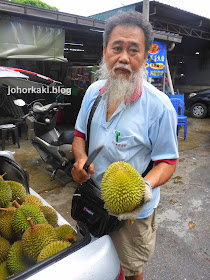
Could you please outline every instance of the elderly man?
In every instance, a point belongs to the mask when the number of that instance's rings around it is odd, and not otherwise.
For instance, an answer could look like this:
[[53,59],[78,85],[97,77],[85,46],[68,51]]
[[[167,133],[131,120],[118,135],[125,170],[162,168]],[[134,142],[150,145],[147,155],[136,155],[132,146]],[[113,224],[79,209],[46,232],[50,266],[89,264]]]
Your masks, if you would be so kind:
[[[111,163],[117,161],[125,161],[131,164],[142,175],[152,159],[153,166],[144,178],[152,187],[152,193],[153,199],[147,203],[133,224],[124,223],[120,230],[110,234],[119,256],[126,280],[138,280],[143,279],[143,264],[149,260],[154,252],[156,232],[157,227],[155,217],[160,197],[160,186],[169,180],[175,170],[178,156],[176,130],[177,125],[176,114],[170,101],[166,95],[155,88],[144,79],[144,67],[153,39],[153,33],[151,25],[140,13],[132,11],[124,13],[119,13],[107,20],[104,34],[103,59],[98,72],[99,80],[92,84],[85,94],[75,127],[75,136],[73,144],[73,152],[75,156],[75,163],[71,173],[76,182],[81,183],[91,178],[99,189],[104,172]],[[103,95],[93,117],[90,132],[89,154],[98,146],[104,145],[104,147],[86,173],[83,167],[87,157],[85,150],[85,143],[88,117],[94,101],[99,94]]]

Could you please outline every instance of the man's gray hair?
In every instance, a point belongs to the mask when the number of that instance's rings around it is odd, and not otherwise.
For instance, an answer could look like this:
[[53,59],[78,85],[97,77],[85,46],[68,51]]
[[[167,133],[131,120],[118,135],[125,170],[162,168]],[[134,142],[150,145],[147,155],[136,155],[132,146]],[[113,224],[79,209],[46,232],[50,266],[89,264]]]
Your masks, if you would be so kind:
[[140,13],[135,11],[131,11],[125,12],[120,11],[115,15],[107,19],[106,23],[105,24],[105,30],[103,36],[103,42],[104,46],[108,45],[109,38],[113,29],[117,26],[121,25],[122,26],[137,26],[141,28],[143,30],[145,38],[145,52],[146,54],[149,50],[152,44],[154,39],[153,34],[153,29],[149,21]]

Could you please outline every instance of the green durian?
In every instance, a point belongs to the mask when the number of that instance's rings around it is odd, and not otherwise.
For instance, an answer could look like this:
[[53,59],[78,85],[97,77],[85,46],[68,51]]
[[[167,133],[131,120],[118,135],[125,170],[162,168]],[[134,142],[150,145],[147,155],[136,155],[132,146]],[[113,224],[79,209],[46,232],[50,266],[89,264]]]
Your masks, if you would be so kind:
[[58,240],[54,229],[51,225],[47,224],[39,224],[35,225],[32,220],[31,218],[27,218],[30,227],[25,231],[22,237],[23,250],[28,259],[32,261],[32,262],[36,262],[38,256],[42,249],[50,243]]
[[22,242],[23,241],[19,240],[15,242],[14,242],[10,249],[8,253],[7,262],[7,266],[11,274],[16,274],[32,266],[32,264],[25,256],[23,252]]
[[63,224],[65,225],[61,225],[55,228],[55,231],[58,237],[58,240],[60,240],[74,242],[77,240],[77,234],[75,230],[69,225],[67,224]]
[[3,179],[1,180],[0,181],[0,207],[3,208],[8,205],[9,201],[10,202],[12,198],[12,193],[11,189],[8,184],[7,185]]
[[72,244],[67,241],[55,241],[50,243],[45,247],[43,248],[38,256],[37,261],[38,262],[42,261],[61,251],[66,248],[72,246],[70,245]]
[[11,201],[18,200],[18,203],[23,204],[21,203],[25,200],[26,194],[26,190],[25,188],[21,183],[13,181],[5,181],[5,183],[9,185],[12,192],[12,197]]
[[0,263],[4,262],[7,258],[8,253],[11,246],[10,242],[4,238],[5,237],[0,236]]
[[125,212],[129,212],[133,210],[143,201],[145,190],[145,183],[142,177],[134,167],[130,164],[122,161],[118,161],[113,163],[108,167],[103,176],[101,184],[101,191],[102,197],[105,203],[105,206],[111,211],[116,214],[124,213]]
[[8,270],[7,266],[7,262],[5,261],[1,263],[0,264],[0,280],[4,280],[9,278],[10,276],[9,270]]
[[29,228],[30,226],[27,220],[27,218],[31,217],[32,220],[33,218],[33,223],[36,224],[41,224],[46,223],[47,225],[47,221],[44,216],[44,215],[38,206],[34,205],[28,205],[19,205],[19,207],[15,212],[12,219],[12,226],[14,230],[19,237],[23,234],[25,230]]
[[14,207],[11,207],[7,208],[0,208],[0,212],[2,212],[1,216],[0,217],[0,234],[5,238],[11,241],[14,240],[15,240],[16,236],[15,232],[12,226],[12,219],[14,214],[17,209]]
[[49,224],[50,224],[54,227],[56,227],[58,222],[58,217],[57,213],[53,208],[49,206],[44,206],[44,205],[40,207],[40,208]]
[[24,205],[28,204],[33,205],[35,205],[39,207],[43,205],[43,204],[40,198],[36,197],[36,196],[31,194],[27,194],[23,203],[21,204]]

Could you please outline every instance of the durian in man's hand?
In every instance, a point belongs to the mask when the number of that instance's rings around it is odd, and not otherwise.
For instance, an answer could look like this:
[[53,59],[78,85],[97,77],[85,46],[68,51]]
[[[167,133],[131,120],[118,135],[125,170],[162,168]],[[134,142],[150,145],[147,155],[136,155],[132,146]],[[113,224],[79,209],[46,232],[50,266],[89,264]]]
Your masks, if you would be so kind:
[[102,197],[105,203],[105,207],[115,214],[119,214],[132,211],[144,200],[145,187],[145,183],[142,177],[134,167],[130,164],[122,161],[118,161],[111,164],[107,169],[103,176],[101,184],[101,191]]

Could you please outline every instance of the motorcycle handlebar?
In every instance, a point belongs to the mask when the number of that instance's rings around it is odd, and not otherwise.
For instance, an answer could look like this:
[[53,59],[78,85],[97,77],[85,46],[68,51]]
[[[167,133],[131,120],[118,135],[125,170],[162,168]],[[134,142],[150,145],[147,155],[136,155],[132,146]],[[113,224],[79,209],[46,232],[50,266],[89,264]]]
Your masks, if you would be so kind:
[[72,104],[70,103],[58,103],[59,106],[70,106]]
[[23,121],[29,116],[31,116],[31,112],[28,113],[24,115],[18,119],[17,120],[18,122],[22,122]]
[[33,112],[39,114],[45,114],[52,110],[52,109],[57,108],[62,108],[62,107],[71,105],[71,103],[59,103],[53,102],[55,103],[47,104],[47,105],[33,108]]

